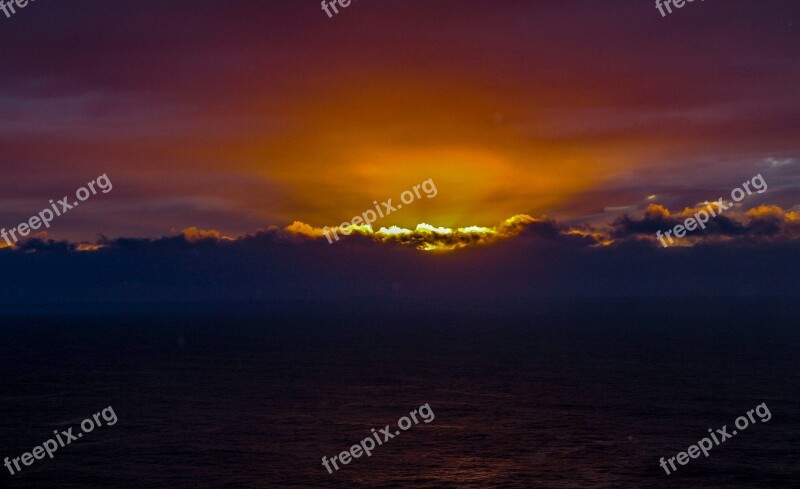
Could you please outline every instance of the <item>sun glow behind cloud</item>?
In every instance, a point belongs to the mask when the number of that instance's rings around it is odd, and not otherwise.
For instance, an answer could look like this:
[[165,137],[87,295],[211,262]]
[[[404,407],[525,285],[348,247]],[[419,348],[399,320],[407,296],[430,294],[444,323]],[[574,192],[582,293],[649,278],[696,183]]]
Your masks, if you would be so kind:
[[489,244],[498,240],[515,236],[522,232],[528,224],[545,221],[526,215],[517,215],[507,219],[495,227],[472,226],[455,228],[439,227],[424,223],[419,224],[412,229],[395,226],[388,227],[380,227],[376,232],[371,226],[367,225],[326,228],[316,228],[298,221],[289,226],[285,230],[291,233],[316,239],[323,238],[334,241],[336,236],[343,238],[354,235],[368,237],[375,241],[385,243],[395,243],[403,245],[412,246],[421,251],[451,251],[469,246]]
[[396,78],[364,73],[358,80],[343,75],[338,79],[335,97],[326,87],[319,92],[310,90],[278,111],[289,122],[280,131],[262,136],[230,150],[222,148],[219,157],[234,161],[243,171],[254,172],[270,187],[278,189],[287,204],[279,213],[286,222],[342,222],[370,207],[370,202],[393,198],[397,203],[399,194],[418,182],[433,179],[440,191],[434,199],[419,199],[379,224],[411,228],[424,221],[452,227],[468,226],[476,222],[495,222],[522,212],[539,214],[602,181],[610,170],[621,170],[631,163],[624,158],[606,159],[599,152],[569,139],[542,138],[537,128],[548,126],[547,115],[537,113],[535,96],[524,103],[464,81],[410,77]]

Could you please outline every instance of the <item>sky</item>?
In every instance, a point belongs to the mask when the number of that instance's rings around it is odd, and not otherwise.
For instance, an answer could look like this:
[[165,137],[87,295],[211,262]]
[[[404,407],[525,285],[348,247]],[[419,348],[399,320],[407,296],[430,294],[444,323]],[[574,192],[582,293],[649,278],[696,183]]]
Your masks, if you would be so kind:
[[715,1],[689,5],[665,18],[648,1],[356,1],[330,19],[315,1],[110,1],[32,2],[10,18],[0,15],[0,221],[8,229],[104,173],[114,184],[114,191],[69,214],[47,231],[46,238],[95,241],[100,237],[162,237],[196,226],[234,237],[297,221],[316,227],[337,225],[431,178],[439,191],[434,199],[423,198],[378,222],[376,226],[494,226],[515,215],[545,216],[571,223],[606,225],[625,212],[640,215],[653,202],[675,211],[717,197],[761,172],[770,183],[769,193],[748,200],[747,206],[776,205],[789,212],[800,204],[800,84],[800,39],[796,1]]
[[[13,275],[18,289],[0,302],[157,300],[299,298],[373,294],[476,297],[526,295],[792,294],[799,290],[795,265],[800,235],[800,3],[788,0],[693,2],[663,18],[650,0],[354,1],[330,19],[317,1],[41,1],[0,19],[0,227],[11,231],[65,196],[73,202],[77,190],[100,178],[111,184],[11,246],[0,240],[0,268]],[[671,231],[711,203],[759,177],[765,185],[697,230],[663,248],[655,233]],[[391,198],[394,210],[367,227],[352,218],[382,208]],[[421,184],[424,192],[401,207],[401,197]]]

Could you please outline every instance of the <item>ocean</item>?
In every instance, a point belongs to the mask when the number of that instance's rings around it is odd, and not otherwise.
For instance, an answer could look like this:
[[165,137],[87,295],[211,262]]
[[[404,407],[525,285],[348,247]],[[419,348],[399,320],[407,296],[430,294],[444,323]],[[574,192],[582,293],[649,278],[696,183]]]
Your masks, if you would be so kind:
[[[490,304],[393,304],[362,302],[347,305],[302,303],[133,305],[5,309],[0,316],[0,458],[18,457],[72,426],[111,406],[119,422],[97,428],[12,476],[3,466],[0,486],[12,488],[565,488],[800,488],[800,313],[793,299],[690,299],[511,300]],[[769,422],[759,421],[668,475],[658,462],[686,450],[714,429],[727,425],[764,402],[770,411]],[[388,425],[427,403],[435,416],[431,423],[419,423],[330,474],[321,464]]]

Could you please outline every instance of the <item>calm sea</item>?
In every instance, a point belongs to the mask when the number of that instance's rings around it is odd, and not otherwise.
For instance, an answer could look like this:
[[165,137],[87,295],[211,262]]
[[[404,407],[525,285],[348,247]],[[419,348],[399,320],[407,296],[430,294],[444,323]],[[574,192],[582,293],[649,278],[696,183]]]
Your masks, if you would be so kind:
[[[6,310],[0,317],[0,459],[16,457],[110,405],[120,419],[115,426],[99,428],[13,476],[1,466],[0,487],[21,488],[786,488],[800,487],[800,310],[791,300],[605,300],[515,302],[469,307],[411,307],[395,304],[332,305],[306,304],[218,305],[25,311]],[[773,416],[769,422],[758,423],[668,476],[659,465],[659,458],[675,456],[714,429],[727,424],[764,402]],[[330,476],[320,458],[334,456],[427,402],[436,419],[413,427]]]

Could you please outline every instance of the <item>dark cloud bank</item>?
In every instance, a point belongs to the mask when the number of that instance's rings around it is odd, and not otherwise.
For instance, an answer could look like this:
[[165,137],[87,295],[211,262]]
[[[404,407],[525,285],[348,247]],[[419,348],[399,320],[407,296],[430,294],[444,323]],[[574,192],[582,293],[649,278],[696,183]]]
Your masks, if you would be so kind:
[[800,256],[800,241],[786,235],[776,220],[765,230],[760,223],[736,224],[732,239],[729,225],[718,227],[725,239],[702,241],[691,247],[662,248],[639,234],[652,232],[647,216],[641,220],[626,218],[615,223],[615,241],[607,246],[598,245],[598,235],[573,233],[551,221],[537,221],[512,238],[444,253],[427,253],[393,243],[382,243],[356,235],[333,244],[275,229],[232,240],[196,234],[150,240],[125,238],[105,241],[105,249],[80,253],[72,243],[32,240],[15,250],[0,249],[0,266],[8,288],[0,300],[3,306],[62,304],[101,304],[106,303],[244,301],[267,304],[290,300],[330,301],[335,304],[379,304],[385,300],[411,303],[472,304],[499,300],[510,301],[541,297],[704,297],[797,296],[800,289],[797,263]]

